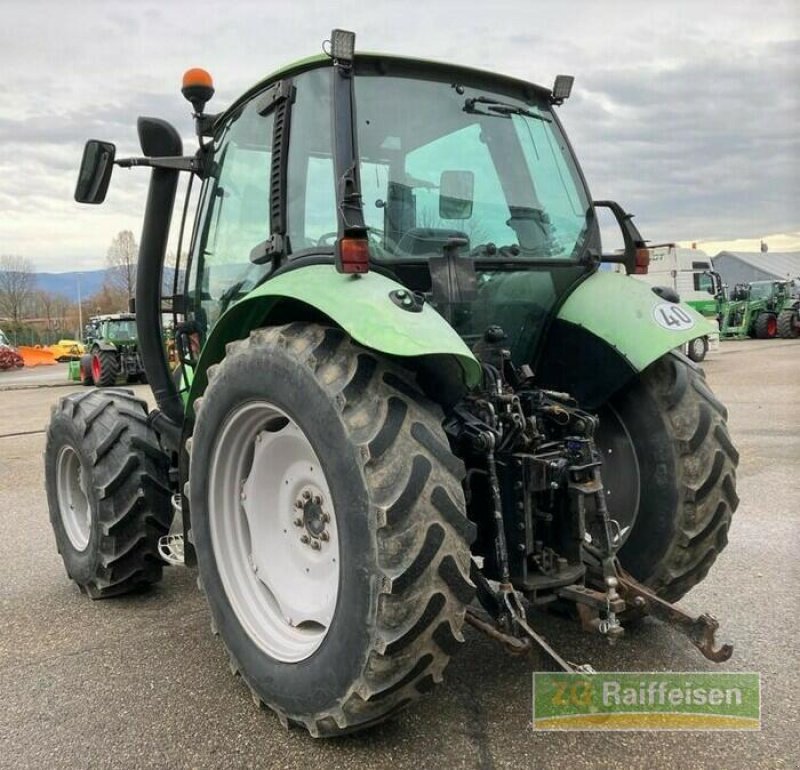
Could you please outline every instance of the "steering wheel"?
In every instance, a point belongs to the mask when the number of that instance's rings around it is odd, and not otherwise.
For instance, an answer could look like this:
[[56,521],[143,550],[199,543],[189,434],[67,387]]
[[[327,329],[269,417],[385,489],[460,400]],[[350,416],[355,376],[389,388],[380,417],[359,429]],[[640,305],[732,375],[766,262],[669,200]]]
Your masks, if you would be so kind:
[[338,236],[338,232],[332,231],[334,232],[328,232],[319,237],[316,244],[318,246],[332,246]]
[[503,258],[512,258],[519,257],[520,253],[520,247],[516,244],[505,245],[497,247],[493,242],[487,242],[474,247],[470,252],[470,256],[474,257]]

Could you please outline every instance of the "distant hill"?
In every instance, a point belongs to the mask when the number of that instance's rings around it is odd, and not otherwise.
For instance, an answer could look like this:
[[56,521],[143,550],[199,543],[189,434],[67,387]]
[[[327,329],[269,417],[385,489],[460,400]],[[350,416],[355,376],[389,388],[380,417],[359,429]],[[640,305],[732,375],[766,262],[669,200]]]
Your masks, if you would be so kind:
[[73,302],[77,300],[78,288],[78,282],[80,278],[80,293],[83,298],[93,295],[99,291],[105,278],[105,269],[75,272],[55,273],[36,273],[37,289],[65,297]]
[[[37,289],[62,296],[74,302],[77,301],[78,280],[80,276],[80,294],[84,299],[96,293],[101,289],[106,273],[105,269],[76,272],[52,273],[36,273]],[[167,267],[164,271],[165,294],[171,294],[174,271]],[[182,283],[184,274],[182,270],[179,279]]]

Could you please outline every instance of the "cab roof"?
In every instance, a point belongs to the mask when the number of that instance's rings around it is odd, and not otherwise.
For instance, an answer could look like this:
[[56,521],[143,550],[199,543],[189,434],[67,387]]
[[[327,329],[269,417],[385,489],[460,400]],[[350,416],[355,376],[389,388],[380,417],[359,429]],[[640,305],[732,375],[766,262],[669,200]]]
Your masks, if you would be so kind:
[[[522,99],[530,103],[551,97],[551,89],[520,79],[470,67],[449,63],[384,54],[382,53],[356,53],[354,60],[355,75],[392,75],[455,82]],[[272,84],[287,77],[292,77],[309,70],[332,66],[332,59],[326,54],[321,53],[294,62],[272,73],[252,86],[226,109],[215,117],[215,127],[223,122],[243,104]]]

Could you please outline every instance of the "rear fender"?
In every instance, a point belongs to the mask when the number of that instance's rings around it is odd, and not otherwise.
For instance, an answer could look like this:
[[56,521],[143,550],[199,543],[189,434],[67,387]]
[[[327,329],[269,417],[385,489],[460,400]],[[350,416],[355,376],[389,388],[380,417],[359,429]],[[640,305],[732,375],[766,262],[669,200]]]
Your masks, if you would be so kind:
[[280,274],[257,288],[225,312],[211,331],[194,372],[186,405],[188,409],[207,384],[206,373],[208,367],[220,361],[225,356],[225,347],[230,341],[246,338],[252,329],[302,320],[328,321],[342,328],[358,344],[384,354],[401,358],[422,359],[422,364],[447,360],[455,364],[446,368],[466,387],[472,387],[480,381],[480,366],[469,349],[450,325],[428,304],[420,304],[417,312],[408,311],[394,292],[410,294],[402,285],[374,271],[361,275],[345,275],[338,273],[332,265],[310,265]]
[[541,383],[573,393],[586,408],[596,408],[633,377],[665,354],[696,338],[718,333],[717,327],[686,304],[670,302],[657,295],[649,285],[630,276],[599,270],[580,283],[560,308],[547,334],[536,368]]

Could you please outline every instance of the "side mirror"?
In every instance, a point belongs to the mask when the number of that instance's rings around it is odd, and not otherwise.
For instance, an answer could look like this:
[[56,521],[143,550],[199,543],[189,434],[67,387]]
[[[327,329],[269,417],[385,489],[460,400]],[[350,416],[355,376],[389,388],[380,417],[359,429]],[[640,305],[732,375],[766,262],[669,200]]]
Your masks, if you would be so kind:
[[632,220],[633,215],[628,213],[615,201],[593,201],[593,207],[607,208],[612,212],[622,232],[624,252],[621,256],[603,254],[600,261],[607,262],[620,263],[624,265],[627,274],[647,274],[650,261],[650,253],[645,241]]
[[441,172],[439,190],[439,215],[441,219],[460,220],[468,219],[472,216],[474,195],[474,175],[472,171],[446,170]]
[[113,143],[94,140],[88,140],[85,146],[74,197],[78,203],[97,204],[102,203],[105,199],[113,168],[116,148]]

